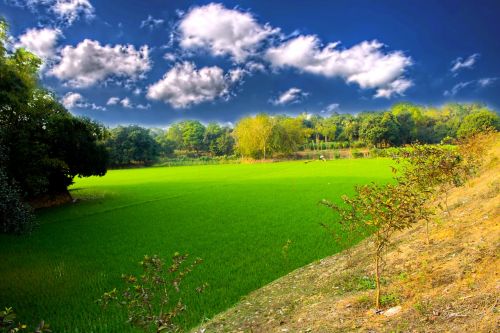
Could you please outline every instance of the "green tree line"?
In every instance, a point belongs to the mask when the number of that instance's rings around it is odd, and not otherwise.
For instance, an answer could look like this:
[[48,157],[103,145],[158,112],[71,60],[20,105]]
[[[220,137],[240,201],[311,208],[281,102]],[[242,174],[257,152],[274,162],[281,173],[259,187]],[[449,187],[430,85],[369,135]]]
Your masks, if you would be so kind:
[[199,156],[221,156],[236,155],[258,159],[285,156],[301,150],[317,150],[347,148],[372,147],[382,148],[402,146],[416,142],[431,144],[447,142],[489,129],[498,130],[500,123],[498,113],[480,104],[447,104],[440,108],[425,107],[408,103],[399,103],[385,111],[371,112],[363,112],[355,115],[335,113],[325,118],[315,114],[301,114],[295,117],[284,115],[271,115],[263,113],[240,119],[234,128],[213,123],[204,126],[200,121],[190,120],[175,123],[166,129],[146,129],[138,126],[118,127],[110,130],[110,134],[106,141],[106,146],[110,154],[112,166],[128,165],[136,163],[147,164],[155,162],[158,158],[176,155]]

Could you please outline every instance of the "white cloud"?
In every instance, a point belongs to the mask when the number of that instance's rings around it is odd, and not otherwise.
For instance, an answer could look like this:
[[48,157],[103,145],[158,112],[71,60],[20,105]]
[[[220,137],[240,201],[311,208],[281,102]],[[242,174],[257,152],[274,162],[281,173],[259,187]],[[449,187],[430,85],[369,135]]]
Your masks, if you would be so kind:
[[133,94],[136,95],[140,95],[142,93],[142,89],[140,88],[136,88],[133,90]]
[[164,60],[172,62],[176,60],[176,58],[177,58],[175,54],[167,52],[167,53],[164,54],[163,57]]
[[399,95],[404,96],[404,92],[414,84],[409,80],[403,78],[399,78],[391,82],[384,87],[380,88],[378,88],[374,97],[377,98],[390,98],[395,95]]
[[453,86],[451,90],[446,90],[443,95],[446,96],[452,96],[456,95],[459,91],[469,86],[475,82],[473,81],[469,81],[465,82],[460,82],[457,84]]
[[83,17],[86,19],[93,19],[95,10],[89,0],[11,0],[9,3],[20,7],[28,9],[34,13],[41,15],[41,11],[55,14],[58,20],[68,25],[71,25],[75,21]]
[[59,29],[43,28],[40,29],[32,28],[31,29],[27,29],[25,33],[19,36],[19,40],[15,47],[23,47],[32,52],[41,58],[46,61],[55,57],[56,53],[57,40],[62,34]]
[[248,56],[254,54],[263,41],[270,36],[278,32],[278,29],[273,29],[267,25],[260,25],[255,19],[251,13],[244,12],[234,9],[228,9],[220,4],[211,3],[207,5],[193,8],[183,17],[179,25],[181,47],[188,49],[202,48],[207,49],[214,55],[230,55],[235,61],[240,62],[244,61]]
[[295,87],[292,87],[286,91],[281,94],[280,96],[273,100],[271,100],[271,103],[275,105],[279,105],[292,104],[300,102],[302,99],[308,95],[309,94],[304,92],[300,89]]
[[339,103],[332,103],[328,105],[322,110],[321,109],[321,113],[330,113],[334,111],[339,109],[340,105]]
[[75,47],[71,46],[64,47],[61,52],[61,61],[53,67],[49,74],[67,82],[68,85],[75,87],[87,87],[103,81],[112,77],[118,77],[133,81],[143,77],[145,73],[151,69],[151,63],[149,57],[149,50],[148,46],[144,46],[137,50],[131,45],[114,45],[116,46],[105,45],[101,46],[99,42],[86,39]]
[[245,68],[249,71],[253,73],[254,72],[265,72],[266,68],[265,67],[262,63],[254,62],[255,61],[250,61],[245,64]]
[[123,98],[120,102],[121,105],[126,108],[132,108],[133,106],[129,98],[127,97],[125,98]]
[[88,108],[94,110],[105,111],[106,109],[105,107],[97,105],[94,103],[90,103],[86,102],[82,95],[78,93],[72,92],[68,92],[68,93],[64,95],[61,101],[61,102],[66,109],[71,110],[75,108]]
[[83,102],[83,97],[81,94],[72,92],[68,92],[62,99],[61,101],[64,107],[68,109],[71,109],[79,105]]
[[140,28],[148,28],[151,30],[153,30],[161,26],[164,22],[164,20],[162,19],[156,19],[154,18],[150,15],[148,15],[148,18],[142,21],[141,22]]
[[141,104],[138,104],[136,107],[136,108],[141,109],[150,109],[151,107],[151,106],[149,103],[145,105]]
[[461,69],[466,68],[473,68],[473,67],[480,55],[479,53],[475,53],[465,59],[464,59],[460,57],[452,61],[452,65],[451,72],[455,73]]
[[118,104],[125,108],[132,108],[145,109],[150,108],[150,104],[144,105],[140,104],[136,105],[134,105],[130,99],[131,98],[126,97],[122,99],[118,97],[112,97],[108,99],[107,104],[112,106],[114,105],[118,105]]
[[94,18],[94,8],[91,3],[87,0],[56,0],[51,9],[59,18],[68,24],[72,24],[73,22],[81,17],[88,19]]
[[119,103],[120,102],[120,98],[118,97],[112,97],[110,98],[109,98],[106,104],[109,105],[115,105]]
[[478,80],[478,85],[481,87],[486,87],[491,85],[500,78],[496,77],[488,77],[486,78],[482,78]]
[[86,106],[94,110],[105,111],[106,109],[105,107],[97,105],[93,103],[89,104],[85,104],[88,105]]
[[485,88],[495,83],[499,78],[495,77],[488,77],[486,78],[482,78],[477,80],[473,80],[464,82],[460,82],[456,84],[449,90],[444,91],[443,95],[449,97],[455,96],[457,94],[462,90],[468,87],[474,87],[477,89]]
[[232,83],[240,82],[247,73],[247,71],[241,68],[236,68],[228,71],[229,79]]
[[[270,48],[266,51],[265,58],[276,68],[289,67],[298,69],[300,71],[328,77],[340,77],[349,83],[357,83],[362,89],[376,88],[385,90],[376,94],[386,94],[388,90],[401,94],[409,87],[408,80],[402,77],[407,67],[412,66],[412,60],[400,51],[385,53],[383,49],[383,44],[377,41],[364,41],[350,48],[339,50],[337,47],[339,43],[331,43],[323,47],[316,36],[309,35],[305,36],[301,35],[283,43],[278,46]],[[393,85],[398,85],[400,89],[395,89]]]
[[197,68],[193,63],[187,62],[177,64],[168,71],[161,80],[148,87],[147,97],[153,100],[160,100],[171,105],[175,108],[184,108],[204,102],[214,100],[217,98],[226,97],[229,93],[229,89],[234,82],[235,74],[224,74],[223,70],[217,66]]

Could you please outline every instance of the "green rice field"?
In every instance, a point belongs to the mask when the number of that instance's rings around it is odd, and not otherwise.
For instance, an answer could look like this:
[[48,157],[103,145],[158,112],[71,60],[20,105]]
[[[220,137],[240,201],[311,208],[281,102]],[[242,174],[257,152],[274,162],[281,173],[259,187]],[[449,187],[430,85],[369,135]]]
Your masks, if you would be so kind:
[[[316,161],[307,163],[301,161],[259,164],[239,164],[111,170],[106,176],[77,179],[70,192],[78,202],[37,212],[40,227],[30,236],[0,236],[0,307],[13,306],[21,320],[33,324],[42,318],[51,325],[54,332],[132,332],[122,312],[113,307],[104,312],[95,301],[106,291],[122,285],[121,273],[139,273],[139,262],[145,253],[169,257],[176,251],[203,258],[204,262],[183,282],[183,299],[188,308],[181,324],[186,328],[192,327],[233,305],[250,292],[302,266],[341,250],[326,231],[319,224],[333,219],[333,213],[317,203],[325,198],[339,201],[342,194],[351,194],[355,184],[388,181],[391,176],[388,159],[347,159],[324,162]],[[194,288],[205,281],[209,286],[203,294],[197,293]],[[287,256],[283,256],[283,246],[291,240]]]

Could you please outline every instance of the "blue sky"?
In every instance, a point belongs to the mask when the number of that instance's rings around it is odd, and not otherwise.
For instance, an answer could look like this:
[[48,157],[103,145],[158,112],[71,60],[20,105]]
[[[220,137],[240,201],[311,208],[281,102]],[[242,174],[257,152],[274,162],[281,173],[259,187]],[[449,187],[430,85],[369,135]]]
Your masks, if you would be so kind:
[[482,102],[497,110],[500,105],[500,44],[500,1],[306,1],[226,1],[222,2],[157,0],[140,1],[126,0],[0,0],[0,13],[10,24],[12,45],[26,47],[43,58],[42,81],[60,97],[72,113],[91,117],[111,126],[130,123],[163,127],[180,119],[198,119],[202,121],[234,122],[242,116],[260,112],[296,114],[304,111],[326,115],[332,111],[353,113],[365,110],[380,110],[402,101],[438,106],[447,102]]

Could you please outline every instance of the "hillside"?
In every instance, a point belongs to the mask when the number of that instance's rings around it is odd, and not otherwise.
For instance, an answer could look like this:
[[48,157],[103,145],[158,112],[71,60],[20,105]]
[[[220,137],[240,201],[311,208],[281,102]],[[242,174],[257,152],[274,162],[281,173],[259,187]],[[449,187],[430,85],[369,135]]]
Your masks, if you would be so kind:
[[430,244],[426,240],[425,224],[421,224],[396,236],[394,247],[387,253],[383,288],[385,311],[377,314],[373,309],[373,265],[368,241],[362,242],[348,252],[344,252],[303,267],[248,295],[239,304],[197,328],[194,332],[498,332],[500,328],[500,262],[499,258],[500,240],[500,145],[498,141],[488,156],[481,174],[462,187],[454,189],[449,197],[450,213],[439,213],[430,227]]

